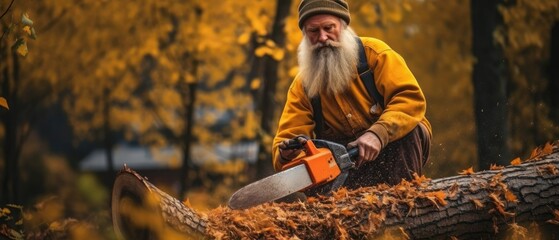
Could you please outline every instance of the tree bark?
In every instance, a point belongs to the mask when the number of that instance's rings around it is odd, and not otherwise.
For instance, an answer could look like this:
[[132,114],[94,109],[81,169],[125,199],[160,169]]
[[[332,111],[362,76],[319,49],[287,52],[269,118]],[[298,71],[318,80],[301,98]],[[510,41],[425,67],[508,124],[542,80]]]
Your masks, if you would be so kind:
[[[245,210],[232,210],[228,208],[217,208],[206,214],[201,214],[159,190],[132,170],[125,168],[117,178],[113,190],[112,216],[117,235],[126,239],[163,239],[173,234],[200,237],[230,239],[273,239],[295,237],[302,239],[353,239],[374,238],[384,234],[397,234],[414,239],[445,239],[452,236],[461,239],[475,239],[498,238],[512,229],[522,229],[521,224],[535,222],[542,228],[552,225],[546,222],[554,218],[559,222],[559,148],[549,148],[525,163],[496,170],[491,170],[432,180],[419,177],[410,182],[404,181],[398,185],[391,187],[381,185],[353,190],[341,189],[329,196],[310,198],[305,202],[264,204]],[[139,219],[132,214],[153,220],[150,224],[136,225],[129,219]],[[547,237],[559,238],[557,225],[552,230]],[[125,199],[134,199],[133,204]]]
[[510,156],[506,140],[508,135],[507,108],[506,110],[507,100],[506,63],[502,49],[498,45],[494,38],[497,27],[502,25],[502,18],[498,10],[498,5],[502,2],[499,0],[471,0],[471,15],[473,32],[472,47],[473,53],[476,59],[473,71],[474,105],[477,133],[478,161],[479,169],[488,169],[492,163],[505,165]]

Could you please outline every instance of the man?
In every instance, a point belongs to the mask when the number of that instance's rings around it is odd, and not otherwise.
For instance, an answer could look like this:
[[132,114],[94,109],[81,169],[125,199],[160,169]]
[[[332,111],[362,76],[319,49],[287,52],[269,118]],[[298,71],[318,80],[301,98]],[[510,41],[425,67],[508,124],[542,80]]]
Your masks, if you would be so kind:
[[[401,57],[385,43],[377,39],[364,37],[358,38],[348,25],[351,21],[347,2],[343,0],[301,0],[299,7],[299,26],[303,33],[303,39],[299,46],[298,55],[300,71],[289,88],[286,102],[273,143],[273,160],[274,168],[279,171],[283,165],[305,153],[299,149],[286,149],[289,141],[305,142],[306,138],[297,136],[318,137],[339,143],[350,148],[359,147],[359,154],[356,164],[358,168],[351,171],[344,185],[349,188],[356,188],[380,183],[397,184],[403,179],[413,179],[413,172],[421,175],[422,167],[429,157],[431,138],[431,125],[425,117],[426,107],[425,98],[415,78]],[[369,94],[357,72],[357,64],[359,60],[359,44],[358,40],[362,42],[368,66],[373,73],[371,79],[382,97],[378,102]],[[322,128],[318,130],[312,99],[319,97],[324,124]]]

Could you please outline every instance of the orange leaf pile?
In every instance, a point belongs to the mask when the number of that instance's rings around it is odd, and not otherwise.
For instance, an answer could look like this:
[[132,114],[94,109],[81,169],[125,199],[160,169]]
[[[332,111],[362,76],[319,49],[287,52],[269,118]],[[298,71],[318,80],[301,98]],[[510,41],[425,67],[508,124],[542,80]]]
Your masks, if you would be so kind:
[[[213,210],[207,214],[208,218],[207,235],[219,239],[329,239],[333,237],[337,239],[353,239],[376,235],[388,215],[404,217],[412,211],[417,206],[434,206],[438,208],[447,205],[447,193],[443,190],[424,192],[425,185],[431,180],[423,176],[417,176],[411,181],[404,181],[393,187],[383,184],[373,187],[361,188],[353,190],[341,188],[329,196],[308,197],[306,202],[286,203],[273,203],[265,204],[244,210],[232,210],[228,208],[220,208]],[[355,223],[360,223],[356,228]]]

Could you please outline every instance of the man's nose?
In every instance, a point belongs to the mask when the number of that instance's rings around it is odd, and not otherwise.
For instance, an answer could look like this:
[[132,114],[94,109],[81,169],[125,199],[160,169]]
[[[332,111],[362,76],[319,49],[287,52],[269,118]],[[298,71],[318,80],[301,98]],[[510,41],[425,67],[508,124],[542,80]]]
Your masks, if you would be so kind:
[[326,31],[320,30],[319,41],[319,42],[323,43],[327,41],[328,40],[328,36]]

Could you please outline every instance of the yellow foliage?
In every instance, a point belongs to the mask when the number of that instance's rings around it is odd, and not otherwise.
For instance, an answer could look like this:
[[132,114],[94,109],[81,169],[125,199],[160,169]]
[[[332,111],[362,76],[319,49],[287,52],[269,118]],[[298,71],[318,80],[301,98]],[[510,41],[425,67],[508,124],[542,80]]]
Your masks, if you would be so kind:
[[237,38],[237,42],[242,45],[247,44],[249,42],[251,34],[250,32],[244,32]]
[[22,43],[18,45],[17,50],[16,48],[17,53],[24,57],[27,56],[28,52],[27,44],[24,40]]
[[256,90],[260,88],[261,86],[261,80],[259,78],[255,78],[251,81],[250,86],[250,87],[252,90]]

